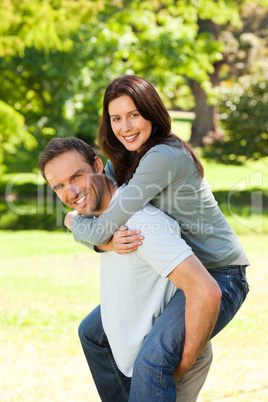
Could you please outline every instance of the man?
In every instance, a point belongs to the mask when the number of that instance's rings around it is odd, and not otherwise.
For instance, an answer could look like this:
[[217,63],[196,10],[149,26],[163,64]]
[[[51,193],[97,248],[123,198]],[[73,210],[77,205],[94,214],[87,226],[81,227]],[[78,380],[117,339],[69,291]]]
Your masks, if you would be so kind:
[[[175,221],[149,204],[135,215],[125,224],[132,230],[141,230],[145,235],[143,245],[131,254],[119,255],[111,251],[101,254],[101,304],[80,325],[79,332],[81,343],[99,393],[103,401],[138,401],[138,388],[144,386],[135,382],[136,373],[141,374],[144,365],[149,364],[151,370],[146,388],[143,392],[143,401],[156,400],[155,389],[161,389],[162,400],[176,401],[176,394],[174,372],[180,361],[185,345],[190,351],[188,333],[194,334],[198,341],[192,343],[192,353],[189,359],[189,371],[179,377],[177,384],[178,401],[195,401],[207,374],[211,361],[211,352],[210,345],[206,346],[216,322],[220,304],[221,293],[217,284],[181,238],[179,226]],[[97,217],[108,207],[113,197],[116,197],[119,191],[104,175],[102,161],[87,144],[80,140],[69,137],[69,139],[52,139],[40,157],[39,167],[43,176],[63,203],[85,216],[91,214]],[[183,312],[182,316],[177,315],[178,304]],[[179,365],[177,373],[182,374],[186,369],[181,370]]]

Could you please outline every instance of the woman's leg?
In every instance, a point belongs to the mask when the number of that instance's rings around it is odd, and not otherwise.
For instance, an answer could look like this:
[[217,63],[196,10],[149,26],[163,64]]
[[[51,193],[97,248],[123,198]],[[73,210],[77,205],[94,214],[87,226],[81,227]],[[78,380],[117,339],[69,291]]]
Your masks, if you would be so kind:
[[221,289],[222,293],[221,303],[219,315],[214,329],[211,338],[218,334],[233,318],[241,306],[245,299],[249,290],[249,288],[246,277],[246,271],[244,267],[240,266],[226,266],[228,267],[214,269],[209,271],[209,272],[217,282]]
[[82,347],[90,369],[96,386],[102,401],[105,402],[127,402],[128,400],[131,378],[124,376],[118,368],[114,360],[107,338],[103,329],[101,319],[100,306],[98,306],[82,321],[79,327],[79,335]]

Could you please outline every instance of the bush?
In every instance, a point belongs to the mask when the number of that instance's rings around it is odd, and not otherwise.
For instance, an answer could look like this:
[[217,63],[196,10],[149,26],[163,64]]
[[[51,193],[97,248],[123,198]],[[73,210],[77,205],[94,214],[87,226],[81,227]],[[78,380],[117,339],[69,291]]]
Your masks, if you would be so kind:
[[65,215],[70,209],[64,206],[49,187],[43,181],[38,174],[28,174],[9,175],[5,175],[0,182],[0,230],[8,229],[9,230],[26,230],[30,229],[49,230],[66,230],[63,223]]
[[242,162],[248,158],[257,159],[268,155],[268,116],[267,112],[268,104],[268,73],[262,72],[249,76],[244,76],[239,78],[237,83],[234,83],[231,87],[225,86],[221,88],[221,98],[219,104],[219,108],[222,128],[225,130],[225,138],[224,142],[216,141],[204,148],[204,157],[215,159],[224,163],[233,163]]

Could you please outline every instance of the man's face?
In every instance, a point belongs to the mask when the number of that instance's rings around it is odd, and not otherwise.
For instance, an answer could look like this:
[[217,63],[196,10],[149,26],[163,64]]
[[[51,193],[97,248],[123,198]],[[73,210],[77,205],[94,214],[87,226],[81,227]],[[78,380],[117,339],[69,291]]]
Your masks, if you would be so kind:
[[97,215],[102,212],[102,200],[104,192],[104,185],[101,177],[102,167],[101,169],[96,161],[94,169],[87,163],[83,155],[74,149],[56,157],[46,164],[45,169],[45,174],[49,184],[64,204],[73,209],[78,211],[81,215],[88,215],[93,213]]

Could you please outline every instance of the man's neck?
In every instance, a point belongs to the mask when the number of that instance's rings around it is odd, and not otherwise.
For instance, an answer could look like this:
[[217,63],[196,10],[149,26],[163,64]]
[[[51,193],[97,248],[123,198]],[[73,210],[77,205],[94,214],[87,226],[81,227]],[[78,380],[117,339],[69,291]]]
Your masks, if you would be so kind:
[[113,196],[117,189],[117,187],[113,185],[111,181],[106,178],[105,180],[104,187],[104,194],[102,198],[101,207],[101,211],[95,211],[93,214],[94,216],[99,217],[108,207],[110,203]]

